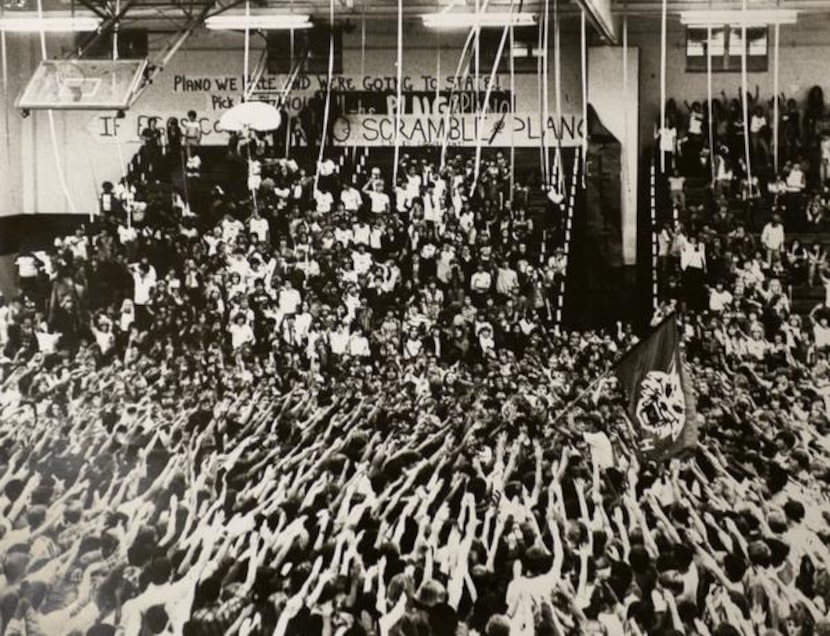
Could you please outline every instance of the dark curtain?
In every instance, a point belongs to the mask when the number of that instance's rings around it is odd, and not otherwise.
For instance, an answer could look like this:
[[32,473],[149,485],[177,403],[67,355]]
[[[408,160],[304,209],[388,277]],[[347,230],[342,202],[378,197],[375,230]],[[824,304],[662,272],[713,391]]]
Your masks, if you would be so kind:
[[622,150],[620,141],[603,125],[593,107],[589,104],[587,126],[588,138],[584,185],[578,192],[575,206],[566,285],[565,319],[572,326],[581,328],[609,325],[628,316],[622,292],[623,282],[621,171]]

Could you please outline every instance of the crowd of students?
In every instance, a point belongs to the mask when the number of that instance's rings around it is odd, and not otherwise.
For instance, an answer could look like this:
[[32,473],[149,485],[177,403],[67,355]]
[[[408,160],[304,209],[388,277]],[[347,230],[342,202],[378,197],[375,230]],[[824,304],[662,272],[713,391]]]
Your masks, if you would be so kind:
[[[830,227],[830,199],[827,181],[830,176],[830,128],[822,90],[819,86],[811,89],[802,105],[794,98],[782,94],[763,101],[756,86],[754,94],[749,93],[745,96],[748,125],[744,121],[744,106],[740,89],[733,98],[723,93],[709,104],[705,99],[681,106],[671,99],[666,105],[664,122],[655,128],[657,147],[662,154],[661,167],[669,177],[673,204],[680,212],[685,211],[684,191],[689,182],[703,178],[710,183],[715,202],[729,201],[742,203],[750,208],[762,202],[780,212],[787,228],[792,231],[827,231]],[[776,99],[778,117],[777,134],[775,133]]]
[[[316,178],[289,160],[263,162],[247,197],[231,196],[217,186],[200,209],[192,209],[185,193],[109,187],[100,222],[18,260],[23,293],[0,306],[0,636],[28,634],[287,634],[306,635],[747,634],[830,634],[830,532],[828,416],[830,327],[820,307],[809,320],[790,314],[777,271],[774,227],[757,258],[750,234],[735,229],[728,239],[751,255],[730,295],[716,280],[709,295],[699,293],[707,271],[667,285],[678,292],[654,320],[678,308],[701,420],[701,446],[660,466],[641,459],[619,388],[609,376],[569,408],[638,339],[624,324],[603,332],[566,332],[552,322],[566,259],[557,242],[559,196],[547,210],[528,213],[519,189],[510,193],[509,163],[498,154],[487,161],[476,184],[473,165],[458,156],[442,169],[404,156],[396,185],[379,169],[347,176],[326,161]],[[667,229],[666,267],[676,258],[686,273],[700,264],[678,230]],[[823,261],[806,261],[805,275],[824,279]]]

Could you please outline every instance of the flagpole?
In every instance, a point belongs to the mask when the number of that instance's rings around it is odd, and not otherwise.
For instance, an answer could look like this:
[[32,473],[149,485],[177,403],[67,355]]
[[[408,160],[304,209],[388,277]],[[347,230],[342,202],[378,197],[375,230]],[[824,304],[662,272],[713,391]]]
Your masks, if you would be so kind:
[[616,363],[610,366],[606,371],[593,381],[575,398],[565,405],[564,409],[551,421],[549,425],[552,426],[558,422],[576,406],[604,380],[605,380],[612,371],[616,365]]

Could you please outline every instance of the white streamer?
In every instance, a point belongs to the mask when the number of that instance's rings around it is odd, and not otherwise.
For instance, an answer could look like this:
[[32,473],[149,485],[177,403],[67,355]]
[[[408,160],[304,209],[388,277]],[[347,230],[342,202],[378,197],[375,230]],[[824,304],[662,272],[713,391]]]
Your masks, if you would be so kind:
[[588,99],[587,76],[587,36],[586,13],[582,9],[580,21],[581,41],[581,71],[582,93],[582,114],[583,124],[582,147],[582,183],[585,184],[587,161],[588,139]]
[[714,131],[713,112],[712,66],[711,53],[711,45],[712,29],[710,24],[707,28],[707,85],[708,107],[708,131],[710,155],[709,153],[712,182],[714,184],[716,176],[715,165]]
[[779,108],[779,55],[780,33],[780,24],[774,24],[774,109],[773,132],[774,169],[776,174],[778,173],[779,159],[779,121],[780,117]]
[[330,0],[330,39],[327,82],[323,126],[321,132],[321,136],[314,185],[316,190],[319,180],[320,166],[323,160],[327,132],[330,112],[331,94],[331,86],[333,77],[334,61],[334,45],[335,41],[334,34],[334,16],[335,0]]
[[544,0],[544,23],[542,55],[543,65],[543,124],[541,128],[541,134],[545,163],[546,172],[545,177],[545,185],[551,184],[550,156],[547,129],[549,118],[549,62],[548,58],[549,52],[549,0]]
[[[58,174],[59,180],[63,193],[72,213],[76,214],[77,210],[68,188],[57,144],[57,138],[53,110],[48,108],[47,113],[49,124],[51,143],[56,167]],[[42,59],[44,62],[48,59],[46,46],[45,33],[42,25],[43,19],[43,13],[42,0],[37,0],[37,5],[38,19],[41,23],[40,30],[40,43]]]
[[[493,65],[491,71],[487,88],[484,97],[484,102],[479,110],[479,120],[474,167],[473,191],[477,185],[480,172],[482,137],[490,98],[504,47],[508,37],[510,29],[509,23],[504,28]],[[511,0],[510,9],[509,8],[510,21],[512,21],[512,17],[515,0]]]
[[402,104],[402,76],[403,54],[403,0],[398,0],[397,33],[397,71],[396,94],[394,162],[393,166],[392,189],[397,186],[398,167],[400,152],[400,135]]
[[564,183],[564,176],[562,172],[561,139],[562,105],[561,55],[560,38],[561,40],[560,27],[559,0],[554,0],[554,79],[556,91],[555,97],[556,119],[556,123],[559,128],[555,128],[556,134],[556,163],[559,167],[558,172],[557,192],[562,192],[562,187]]
[[246,20],[244,32],[244,49],[243,64],[244,68],[243,85],[243,101],[246,100],[249,93],[249,59],[250,37],[250,30],[249,26],[250,18],[250,1],[246,0],[245,7],[245,12]]
[[[661,38],[660,61],[660,119],[658,131],[662,137],[666,125],[665,121],[666,113],[666,65],[667,43],[667,0],[662,0],[661,17]],[[660,150],[661,170],[664,174],[666,170],[665,161],[665,154]]]
[[[747,52],[748,46],[746,28],[746,21],[744,20],[741,26],[742,38],[741,67],[742,99],[742,104],[744,131],[744,145],[746,165],[746,173],[748,192],[748,197],[751,198],[752,194],[752,176],[751,161],[750,138],[750,126],[748,104]],[[747,4],[746,0],[742,1],[742,12],[746,12]]]

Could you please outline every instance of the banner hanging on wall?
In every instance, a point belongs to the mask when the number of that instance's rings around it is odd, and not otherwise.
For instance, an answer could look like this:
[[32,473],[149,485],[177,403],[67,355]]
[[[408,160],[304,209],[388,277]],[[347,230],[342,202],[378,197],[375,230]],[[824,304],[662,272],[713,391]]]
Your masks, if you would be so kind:
[[[484,147],[537,147],[541,144],[542,124],[537,113],[504,113],[490,115],[483,119],[473,114],[455,114],[451,116],[431,115],[402,115],[399,139],[400,145],[406,147],[441,146],[445,138],[449,146],[476,146],[479,140]],[[334,144],[339,146],[358,147],[392,146],[395,142],[395,115],[346,115],[338,118],[333,125]],[[576,115],[563,115],[560,121],[551,116],[547,121],[546,135],[550,148],[556,144],[557,135],[561,135],[562,147],[576,147],[582,143],[582,118]]]
[[[498,75],[488,97],[487,117],[482,122],[477,113],[485,98],[489,78],[475,83],[468,79],[422,75],[402,78],[402,118],[399,138],[403,146],[440,146],[445,142],[451,146],[475,146],[480,138],[482,146],[536,147],[540,145],[543,125],[538,113],[520,105],[513,91],[502,89]],[[236,76],[195,76],[174,72],[121,117],[113,112],[96,112],[87,120],[86,131],[99,143],[140,143],[142,132],[153,118],[163,130],[168,119],[184,120],[188,110],[195,110],[203,133],[202,144],[219,145],[227,143],[228,135],[218,124],[223,113],[241,102],[242,77]],[[394,146],[396,95],[394,91],[396,78],[367,75],[363,76],[335,76],[332,81],[333,144],[337,146]],[[286,78],[266,75],[256,83],[251,99],[270,103],[283,109],[292,132],[291,146],[317,145],[320,130],[308,130],[307,121],[319,120],[322,94],[326,86],[325,77],[299,75],[285,103],[280,104]],[[580,146],[582,135],[581,115],[565,114],[558,122],[552,117],[547,121],[546,132],[548,146],[553,147],[559,134],[564,147]]]

